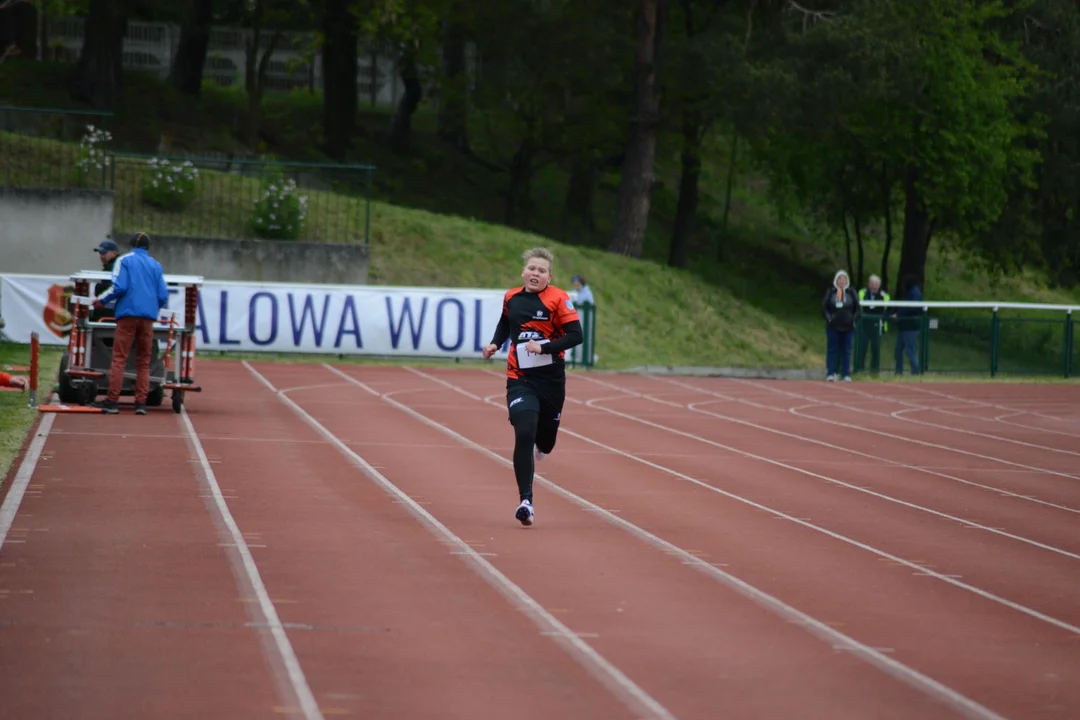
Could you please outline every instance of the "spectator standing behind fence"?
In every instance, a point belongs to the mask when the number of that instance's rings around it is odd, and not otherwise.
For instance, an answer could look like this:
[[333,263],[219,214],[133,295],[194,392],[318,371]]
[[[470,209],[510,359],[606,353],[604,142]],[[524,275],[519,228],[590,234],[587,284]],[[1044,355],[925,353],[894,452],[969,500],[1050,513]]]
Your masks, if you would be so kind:
[[116,414],[128,356],[134,340],[136,356],[135,413],[146,415],[146,401],[149,391],[149,369],[153,346],[153,324],[168,301],[168,290],[160,263],[148,254],[150,239],[142,232],[135,234],[132,239],[133,250],[117,259],[113,270],[112,285],[103,295],[95,299],[94,308],[100,308],[115,300],[116,330],[114,340],[107,398],[104,402],[91,404],[111,414]]
[[[898,317],[897,327],[898,331],[895,349],[895,359],[896,375],[902,375],[904,367],[904,355],[906,354],[911,366],[912,375],[920,374],[920,370],[917,351],[921,322],[922,309],[915,307],[903,307],[896,310],[892,317]],[[901,280],[899,291],[899,299],[903,301],[922,302],[924,298],[920,288],[918,278],[913,275],[906,275]]]
[[855,326],[859,312],[859,303],[857,295],[850,287],[850,279],[845,271],[841,270],[835,274],[832,288],[826,291],[822,304],[822,311],[826,322],[827,348],[826,356],[827,372],[826,380],[830,382],[837,380],[837,373],[840,372],[844,381],[851,382],[851,355]]
[[891,296],[881,288],[881,278],[876,275],[871,275],[868,280],[867,287],[860,289],[858,294],[861,318],[859,325],[860,329],[855,355],[856,365],[859,371],[865,370],[867,345],[871,352],[871,371],[877,373],[880,369],[880,358],[881,336],[889,327],[884,321],[885,307],[866,307],[865,301],[888,302]]
[[574,275],[572,278],[572,284],[575,291],[574,302],[577,304],[587,303],[595,306],[595,301],[591,290],[588,286],[584,277],[580,275]]

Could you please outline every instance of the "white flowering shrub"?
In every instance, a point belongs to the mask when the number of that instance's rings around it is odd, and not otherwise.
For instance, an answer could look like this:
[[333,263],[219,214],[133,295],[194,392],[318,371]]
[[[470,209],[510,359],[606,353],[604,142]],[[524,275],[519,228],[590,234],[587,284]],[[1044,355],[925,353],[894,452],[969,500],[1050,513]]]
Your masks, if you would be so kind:
[[285,178],[282,174],[276,174],[269,177],[263,184],[261,196],[255,201],[252,216],[252,225],[256,234],[266,239],[289,239],[294,240],[299,238],[308,212],[308,197],[299,194],[299,190],[294,180]]
[[145,203],[170,211],[178,211],[187,207],[195,199],[198,170],[190,161],[172,164],[167,158],[154,158],[148,160],[149,172],[145,174],[141,192],[142,198]]
[[91,178],[99,179],[103,170],[108,167],[109,159],[104,150],[104,144],[113,139],[112,135],[104,129],[87,124],[87,132],[80,140],[78,151],[78,157],[74,169],[74,181],[77,186],[84,187],[90,183]]

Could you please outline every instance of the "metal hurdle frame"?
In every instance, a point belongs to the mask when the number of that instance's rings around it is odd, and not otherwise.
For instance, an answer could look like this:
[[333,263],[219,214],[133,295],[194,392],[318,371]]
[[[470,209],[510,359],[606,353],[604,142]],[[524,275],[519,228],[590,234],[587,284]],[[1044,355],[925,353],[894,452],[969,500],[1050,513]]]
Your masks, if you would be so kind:
[[[203,276],[167,275],[163,278],[168,287],[181,289],[184,300],[183,324],[178,324],[175,311],[166,319],[160,316],[153,326],[155,337],[165,334],[165,343],[161,375],[155,375],[152,367],[150,383],[171,391],[172,406],[175,413],[181,413],[186,392],[202,392],[194,379],[196,348],[195,338],[199,290],[204,283]],[[112,279],[111,273],[100,271],[81,271],[70,276],[74,286],[71,332],[68,339],[67,366],[61,368],[61,372],[73,386],[89,386],[87,394],[92,393],[91,402],[99,392],[98,382],[108,377],[111,367],[91,367],[94,332],[99,329],[115,329],[116,323],[113,319],[90,320],[94,297],[91,290],[93,282]],[[62,411],[70,406],[39,406],[41,411]]]

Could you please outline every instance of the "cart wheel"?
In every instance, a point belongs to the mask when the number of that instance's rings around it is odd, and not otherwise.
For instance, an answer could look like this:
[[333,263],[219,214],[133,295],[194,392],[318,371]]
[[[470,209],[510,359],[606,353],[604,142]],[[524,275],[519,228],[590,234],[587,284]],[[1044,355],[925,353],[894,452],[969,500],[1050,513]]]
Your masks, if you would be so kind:
[[175,413],[180,414],[183,403],[184,395],[184,390],[174,390],[172,392],[172,406]]
[[67,404],[78,404],[81,400],[81,395],[76,387],[72,385],[69,377],[66,372],[69,362],[69,354],[65,352],[61,359],[58,378],[58,394],[61,402]]
[[78,404],[85,405],[90,405],[95,401],[98,393],[98,389],[96,383],[92,381],[83,383],[77,388]]
[[146,403],[148,407],[157,407],[161,405],[164,399],[165,391],[164,387],[159,385],[148,393]]

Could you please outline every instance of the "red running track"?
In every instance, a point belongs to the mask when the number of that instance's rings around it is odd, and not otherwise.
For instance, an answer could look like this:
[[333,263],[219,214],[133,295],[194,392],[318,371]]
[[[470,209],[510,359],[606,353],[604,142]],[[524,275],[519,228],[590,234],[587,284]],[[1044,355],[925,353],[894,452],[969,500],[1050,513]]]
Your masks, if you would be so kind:
[[501,375],[497,371],[207,361],[187,414],[48,416],[27,452],[37,467],[8,479],[0,527],[0,718],[193,717],[541,718],[1064,718],[1080,716],[1080,430],[1077,386],[829,384],[572,373],[560,444],[537,468],[537,525],[526,530],[512,518],[516,499]]

